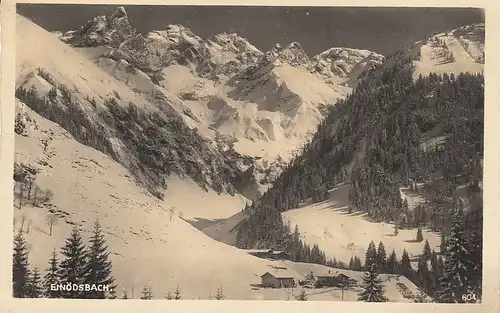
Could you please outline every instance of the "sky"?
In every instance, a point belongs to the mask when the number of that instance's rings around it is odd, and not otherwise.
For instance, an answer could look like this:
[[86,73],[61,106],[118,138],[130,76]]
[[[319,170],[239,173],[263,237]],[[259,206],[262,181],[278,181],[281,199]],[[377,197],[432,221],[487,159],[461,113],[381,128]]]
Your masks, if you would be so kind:
[[[333,47],[346,47],[371,50],[386,55],[396,52],[406,44],[428,37],[435,33],[453,29],[471,23],[484,22],[484,10],[469,8],[400,8],[316,7],[198,6],[155,6],[131,5],[125,6],[132,27],[142,33],[164,29],[167,24],[180,24],[191,29],[194,33],[203,38],[222,32],[235,32],[263,51],[267,51],[278,42],[283,46],[294,41],[299,42],[310,57]],[[116,9],[116,5],[110,6],[104,5],[18,4],[18,12],[29,18],[48,31],[63,31],[77,29],[87,21],[97,15],[110,14]]]

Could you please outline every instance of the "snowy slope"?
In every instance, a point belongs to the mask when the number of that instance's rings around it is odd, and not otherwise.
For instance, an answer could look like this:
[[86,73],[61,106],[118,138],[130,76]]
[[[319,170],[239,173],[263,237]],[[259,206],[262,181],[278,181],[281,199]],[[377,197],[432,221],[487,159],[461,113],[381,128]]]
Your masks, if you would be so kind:
[[[263,260],[249,255],[244,251],[211,239],[183,220],[193,205],[209,207],[212,218],[227,216],[226,208],[236,208],[240,200],[236,197],[231,199],[211,193],[207,194],[195,184],[175,177],[171,178],[168,200],[162,201],[152,197],[132,180],[127,170],[104,154],[77,142],[71,135],[56,124],[46,120],[18,101],[15,109],[25,117],[26,136],[16,135],[16,162],[35,165],[39,170],[36,181],[38,188],[53,190],[54,197],[47,206],[35,207],[28,203],[14,211],[14,230],[20,229],[23,217],[28,246],[30,265],[45,269],[51,252],[60,248],[74,225],[82,229],[84,239],[88,238],[92,224],[97,218],[101,222],[109,247],[119,296],[124,290],[131,297],[137,298],[143,286],[151,286],[155,298],[163,298],[167,292],[173,292],[178,285],[185,299],[206,299],[213,295],[221,286],[227,299],[293,300],[301,290],[259,288],[260,276],[267,271],[274,272],[283,267],[301,281],[309,272],[324,273],[329,270],[342,272],[360,283],[362,272],[339,270],[311,264]],[[389,279],[382,274],[387,297],[392,301],[407,301],[394,285],[399,281],[416,293],[416,287],[405,278],[395,276]],[[340,300],[341,291],[334,288],[306,290],[310,300]],[[45,217],[54,212],[59,218],[50,237]],[[359,290],[359,286],[344,293],[344,301],[354,301]],[[43,142],[48,142],[45,149]]]
[[[207,195],[200,189],[192,188],[188,190],[174,183],[171,191],[173,199],[163,202],[154,198],[134,183],[126,169],[98,151],[80,144],[59,126],[42,118],[21,103],[18,103],[18,112],[26,112],[35,122],[28,123],[27,137],[16,135],[16,162],[35,165],[41,169],[36,182],[40,188],[53,190],[54,196],[51,207],[41,208],[28,206],[14,210],[18,228],[23,215],[31,220],[30,231],[27,237],[30,248],[30,263],[44,268],[52,249],[60,247],[69,233],[73,222],[87,232],[97,217],[102,222],[112,255],[115,276],[120,287],[126,288],[130,296],[132,286],[138,293],[144,284],[151,285],[157,297],[163,297],[168,290],[173,291],[178,283],[186,297],[208,297],[209,290],[213,292],[222,285],[227,288],[226,294],[230,297],[247,298],[249,283],[258,282],[258,274],[266,269],[266,262],[248,255],[234,248],[212,240],[178,217],[194,202],[182,204],[181,200],[187,194],[210,207],[212,216],[231,199]],[[49,209],[56,210],[61,216],[52,236],[47,235],[48,229],[44,221]],[[236,208],[239,200],[235,198],[229,207]],[[43,149],[42,140],[48,140],[47,150]],[[169,208],[176,209],[172,215]]]
[[[348,94],[352,89],[346,86],[354,82],[374,65],[383,61],[383,57],[370,51],[344,48],[333,48],[312,58],[307,56],[299,43],[293,42],[284,47],[279,45],[264,53],[236,33],[220,33],[205,39],[198,36],[182,25],[167,25],[164,30],[155,30],[144,35],[138,34],[129,35],[128,28],[107,28],[102,33],[101,46],[86,43],[97,34],[86,29],[104,28],[98,25],[100,20],[111,20],[103,16],[91,20],[80,31],[81,35],[75,38],[74,31],[56,34],[65,42],[82,47],[77,49],[100,67],[148,99],[159,103],[164,96],[169,99],[168,103],[178,111],[190,127],[198,129],[201,135],[212,141],[222,138],[237,153],[245,157],[257,158],[269,166],[260,171],[264,166],[256,163],[254,175],[260,192],[268,188],[266,171],[276,172],[281,166],[275,167],[277,157],[286,162],[303,144],[315,130],[318,123],[324,116],[327,107]],[[109,32],[123,34],[124,41],[119,46],[106,44]],[[112,16],[129,19],[120,7]],[[246,195],[252,198],[256,195],[255,191],[248,191]],[[248,170],[249,163],[241,168]]]
[[[305,241],[311,245],[318,244],[320,248],[324,250],[328,258],[339,260],[348,263],[351,257],[355,255],[364,260],[369,242],[373,240],[377,247],[380,240],[384,243],[385,248],[388,254],[394,249],[400,259],[404,248],[406,249],[411,259],[421,254],[425,242],[415,242],[417,229],[400,229],[398,235],[394,236],[394,225],[387,223],[377,223],[368,219],[365,213],[354,212],[350,214],[347,212],[348,202],[348,186],[340,185],[330,192],[330,199],[321,203],[309,205],[306,204],[300,208],[283,212],[283,218],[291,223],[292,227],[297,224]],[[440,239],[439,234],[428,232],[423,229],[424,239],[428,240],[432,250],[439,252]]]
[[[483,72],[484,68],[484,24],[473,24],[467,26],[461,27],[448,32],[436,34],[434,37],[429,38],[424,42],[419,43],[421,56],[420,60],[414,62],[416,68],[414,74],[415,79],[421,74],[425,76],[431,72],[439,74],[448,73],[460,74],[460,72],[479,73]],[[454,59],[449,58],[451,53]],[[443,43],[437,43],[437,39]]]
[[[38,109],[57,122],[69,124],[65,127],[82,142],[108,154],[131,170],[134,177],[146,185],[156,194],[161,195],[164,191],[164,176],[168,176],[171,171],[194,178],[202,185],[214,187],[221,191],[225,190],[231,193],[231,178],[224,179],[222,173],[232,176],[237,175],[237,169],[195,131],[189,130],[180,117],[183,108],[179,106],[180,100],[152,83],[148,76],[138,71],[131,76],[129,81],[115,78],[103,69],[113,72],[117,78],[124,78],[116,73],[126,72],[129,68],[125,62],[116,62],[109,60],[100,67],[52,35],[23,17],[17,16],[17,69],[16,88],[22,87],[26,90],[34,89],[39,97],[44,97],[53,87],[59,90],[49,109],[44,103]],[[148,149],[158,151],[154,161],[140,152]],[[67,98],[62,93],[64,89],[69,91],[72,105],[68,109]],[[123,116],[131,114],[136,117],[123,120]],[[130,123],[124,129],[123,122]],[[146,89],[150,94],[140,93]],[[55,110],[62,114],[52,114]],[[152,131],[153,124],[156,129]]]

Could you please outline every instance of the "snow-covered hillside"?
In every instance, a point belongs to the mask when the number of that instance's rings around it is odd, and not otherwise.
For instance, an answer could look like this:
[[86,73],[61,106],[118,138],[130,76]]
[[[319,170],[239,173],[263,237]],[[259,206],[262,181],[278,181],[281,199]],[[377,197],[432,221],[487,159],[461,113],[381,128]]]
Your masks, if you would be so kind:
[[[241,170],[253,170],[253,188],[246,188],[246,196],[252,198],[267,189],[269,181],[273,179],[267,172],[277,174],[282,166],[312,134],[326,113],[326,108],[347,95],[351,90],[350,86],[374,65],[382,62],[384,57],[370,51],[342,48],[333,48],[312,58],[307,56],[299,43],[293,42],[283,48],[279,45],[264,53],[236,33],[222,33],[203,39],[182,25],[169,25],[163,30],[152,31],[144,35],[131,32],[124,25],[129,25],[128,18],[123,8],[119,8],[113,15],[93,18],[79,30],[56,34],[62,40],[74,46],[101,68],[124,83],[144,97],[159,103],[167,96],[169,104],[177,110],[190,127],[198,129],[201,135],[215,143],[223,142],[225,147],[245,157],[254,157],[254,162],[241,164]],[[119,34],[112,38],[124,38],[120,44],[116,46],[110,39],[112,34]]]
[[[206,142],[198,132],[188,128],[176,110],[176,103],[181,101],[160,88],[150,90],[158,100],[155,101],[130,88],[130,82],[124,82],[115,78],[76,51],[24,17],[17,16],[17,68],[16,87],[19,88],[17,96],[23,98],[42,115],[60,124],[81,142],[106,153],[130,170],[134,177],[149,188],[155,194],[161,198],[165,188],[165,180],[172,172],[191,177],[203,187],[212,187],[219,192],[226,191],[233,194],[232,180],[237,176],[238,170],[232,160],[225,159],[214,146]],[[141,88],[149,87],[150,79],[137,73],[134,82],[140,84]],[[155,151],[155,156],[151,157],[148,151]],[[49,102],[43,100],[47,94]],[[118,63],[117,72],[121,69]]]
[[[368,245],[372,240],[377,245],[381,240],[385,247],[389,254],[393,249],[399,258],[405,249],[415,262],[417,257],[421,255],[425,242],[415,242],[417,229],[401,229],[398,234],[394,236],[394,224],[384,223],[378,223],[369,219],[366,213],[354,212],[348,214],[348,186],[341,184],[331,191],[329,200],[316,204],[305,204],[300,208],[288,211],[283,214],[284,219],[291,222],[292,226],[298,225],[305,241],[311,245],[318,244],[325,252],[330,259],[334,258],[347,264],[352,256],[357,256],[364,259]],[[428,240],[431,248],[439,253],[440,238],[439,234],[423,230],[424,238]]]
[[420,60],[414,62],[416,68],[414,74],[415,79],[420,75],[426,75],[432,72],[439,74],[448,73],[458,74],[462,72],[477,73],[483,72],[484,66],[484,24],[474,24],[465,26],[446,32],[437,34],[423,42],[416,43],[420,48]]
[[[274,272],[281,267],[292,273],[297,280],[303,279],[309,272],[324,273],[334,269],[317,265],[260,259],[236,248],[211,239],[183,220],[184,215],[195,214],[210,218],[227,216],[226,208],[237,208],[240,200],[236,197],[229,199],[220,196],[207,194],[193,183],[172,177],[167,201],[162,201],[150,196],[144,189],[134,183],[127,170],[106,155],[79,143],[65,130],[35,113],[24,104],[18,101],[15,110],[25,118],[26,132],[22,135],[16,135],[16,162],[33,165],[40,169],[35,183],[42,190],[49,189],[53,191],[54,197],[46,206],[36,207],[28,203],[14,210],[14,230],[23,227],[28,244],[30,266],[45,269],[51,252],[60,248],[73,227],[77,224],[83,231],[83,238],[87,239],[93,222],[97,219],[101,222],[108,244],[119,296],[125,291],[129,297],[139,298],[141,289],[145,286],[151,287],[155,298],[164,298],[167,292],[173,292],[178,285],[184,299],[207,299],[214,296],[217,290],[222,286],[226,299],[293,300],[301,290],[259,288],[260,275],[268,271]],[[405,278],[395,275],[381,275],[389,301],[409,301],[397,287],[400,282],[416,295],[416,287]],[[320,289],[306,289],[309,300],[340,300],[341,290],[330,288]],[[356,286],[344,293],[344,301],[354,301],[360,288]],[[58,217],[51,236],[45,219],[51,213]],[[337,270],[360,283],[362,272]],[[187,200],[185,194],[191,195]],[[190,212],[185,209],[197,210]]]

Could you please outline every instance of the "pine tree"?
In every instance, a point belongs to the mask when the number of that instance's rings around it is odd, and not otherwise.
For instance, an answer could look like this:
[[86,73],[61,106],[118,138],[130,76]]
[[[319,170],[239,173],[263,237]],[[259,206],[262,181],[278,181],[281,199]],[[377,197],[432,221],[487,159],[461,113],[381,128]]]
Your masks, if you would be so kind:
[[387,302],[388,300],[384,295],[384,290],[382,284],[382,282],[378,276],[379,275],[376,266],[376,264],[372,264],[369,271],[365,272],[363,279],[362,287],[362,291],[358,295],[358,301],[373,302]]
[[150,287],[144,286],[141,292],[141,300],[151,300],[153,296],[153,295],[152,291]]
[[431,257],[431,288],[432,292],[430,293],[434,296],[439,290],[440,288],[440,283],[441,269],[440,271],[437,255],[434,250],[433,252],[432,250]]
[[422,242],[423,240],[423,236],[421,228],[419,227],[417,230],[416,241],[418,242]]
[[307,301],[307,295],[304,289],[303,288],[297,298],[298,301]]
[[46,270],[46,273],[43,280],[43,287],[45,296],[49,298],[61,298],[61,292],[55,289],[53,290],[50,286],[56,286],[60,284],[58,269],[58,265],[57,254],[55,250],[53,250],[51,257],[49,261],[49,266]]
[[166,297],[164,297],[168,300],[172,300],[173,298],[172,293],[171,292],[167,292]]
[[401,260],[399,272],[406,277],[411,280],[412,280],[413,276],[413,270],[411,266],[411,262],[408,254],[406,250],[404,249]]
[[394,250],[395,249],[393,249],[388,259],[387,264],[386,263],[387,272],[391,274],[394,274],[398,272],[398,263],[396,254]]
[[348,267],[350,270],[355,270],[354,258],[355,257],[351,256]]
[[[113,289],[117,286],[113,286],[114,279],[112,276],[112,267],[111,263],[108,259],[109,255],[107,248],[106,241],[102,233],[99,221],[97,220],[94,224],[93,233],[89,241],[89,246],[87,251],[88,261],[85,270],[86,275],[84,279],[85,284],[100,286],[108,286],[109,289]],[[89,292],[85,292],[85,296],[90,299],[105,299],[105,291],[92,290]]]
[[441,235],[440,250],[442,256],[443,254],[446,250],[446,239],[443,229],[441,232]]
[[126,291],[124,291],[121,299],[126,299],[124,300],[128,299],[128,296]]
[[418,266],[417,275],[419,283],[424,292],[428,293],[431,287],[431,274],[428,267],[427,261],[422,257],[420,257],[418,262]]
[[27,297],[32,298],[39,298],[43,296],[43,288],[41,282],[41,278],[40,273],[38,267],[35,267],[33,271],[31,271],[31,274],[29,278],[28,289]]
[[463,213],[461,209],[457,208],[453,216],[451,233],[449,237],[446,241],[447,246],[444,255],[444,267],[441,279],[441,290],[439,296],[439,301],[446,303],[463,303],[462,295],[466,294],[473,293],[474,289],[472,282],[474,273],[471,270],[471,262],[470,254],[468,250],[469,244],[464,236],[463,217]]
[[25,239],[21,230],[20,230],[14,238],[13,266],[12,268],[13,278],[13,297],[18,298],[22,298],[27,296],[29,280],[28,253]]
[[374,264],[378,266],[378,264],[376,264],[377,260],[377,253],[374,242],[372,240],[369,244],[366,254],[365,263],[365,270],[368,271],[369,271],[372,265]]
[[[65,257],[59,265],[59,274],[61,285],[71,285],[75,284],[78,285],[83,283],[87,273],[86,272],[87,257],[84,244],[80,232],[77,227],[74,227],[70,236],[66,241],[64,246],[61,249],[61,254]],[[70,291],[64,290],[61,293],[63,298],[85,298],[85,291],[73,290],[72,288]]]
[[175,291],[174,294],[174,299],[176,300],[180,300],[181,298],[181,292],[179,286],[177,286]]
[[216,300],[222,300],[224,299],[224,295],[222,287],[220,287],[219,289],[218,287],[215,297]]
[[384,245],[383,244],[381,240],[378,247],[377,256],[377,261],[379,268],[379,272],[386,272],[387,262],[387,257]]
[[426,238],[425,244],[423,250],[422,256],[426,262],[430,260],[432,255],[429,243],[427,239]]

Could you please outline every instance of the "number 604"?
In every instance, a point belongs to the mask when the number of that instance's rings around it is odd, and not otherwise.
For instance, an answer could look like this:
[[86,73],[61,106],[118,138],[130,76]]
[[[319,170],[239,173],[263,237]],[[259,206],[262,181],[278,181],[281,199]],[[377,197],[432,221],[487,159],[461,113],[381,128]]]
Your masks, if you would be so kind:
[[475,294],[463,294],[462,296],[462,300],[465,301],[472,301],[472,300],[476,301],[477,299]]

